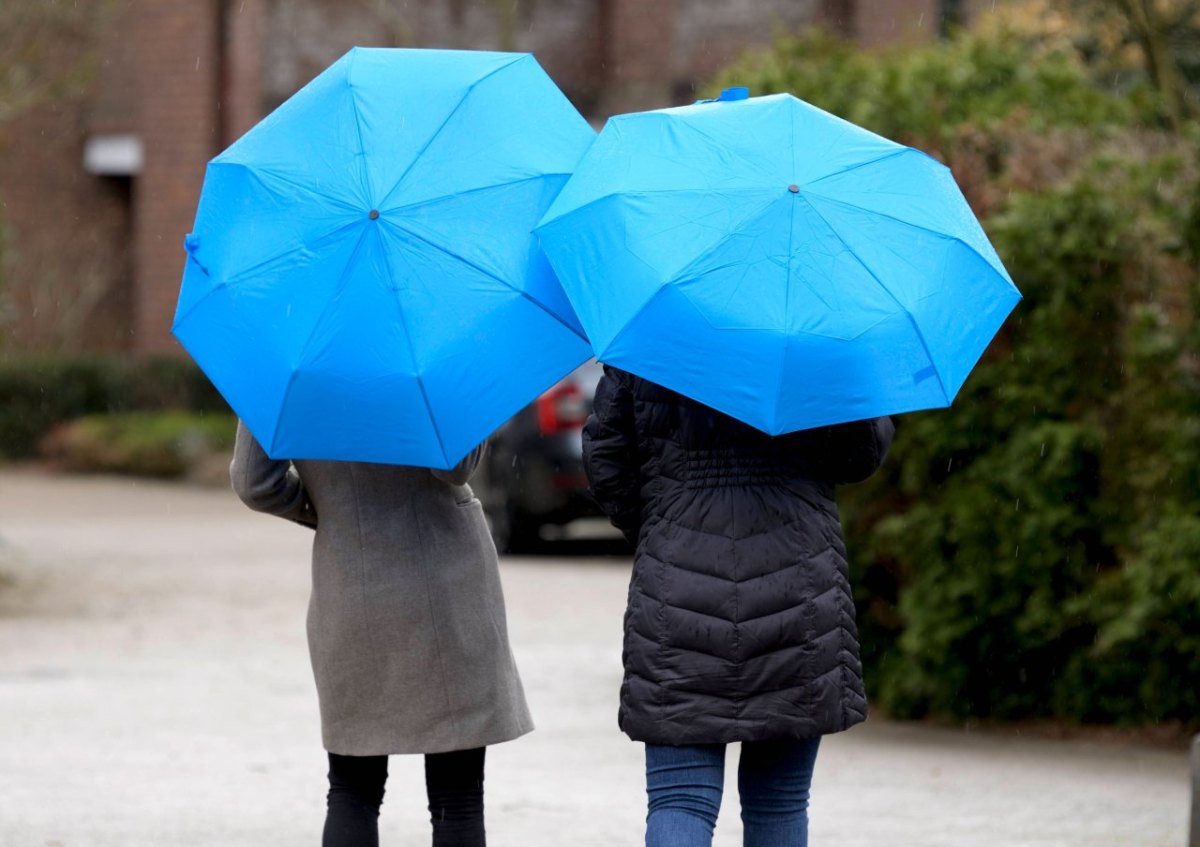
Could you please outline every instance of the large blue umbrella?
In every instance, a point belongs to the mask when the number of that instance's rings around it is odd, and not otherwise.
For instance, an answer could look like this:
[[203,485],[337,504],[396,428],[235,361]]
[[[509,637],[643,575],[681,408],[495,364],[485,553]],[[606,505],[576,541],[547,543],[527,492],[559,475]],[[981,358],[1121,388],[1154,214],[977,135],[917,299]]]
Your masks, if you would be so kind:
[[945,166],[924,154],[881,137],[788,95],[748,98],[736,88],[720,99],[678,108],[619,116],[610,120],[540,224],[537,233],[601,361],[625,368],[774,434],[868,417],[948,405],[1020,296]]
[[209,164],[192,233],[173,332],[273,457],[361,460],[448,468],[527,402],[591,355],[584,333],[530,232],[596,135],[529,54],[356,48],[339,60]]

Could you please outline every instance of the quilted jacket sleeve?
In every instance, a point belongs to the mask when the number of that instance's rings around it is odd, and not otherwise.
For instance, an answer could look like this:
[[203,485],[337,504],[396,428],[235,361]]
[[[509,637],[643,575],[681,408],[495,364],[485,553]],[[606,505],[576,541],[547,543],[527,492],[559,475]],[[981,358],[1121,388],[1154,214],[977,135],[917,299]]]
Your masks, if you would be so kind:
[[783,437],[797,464],[818,477],[836,484],[846,484],[864,481],[876,471],[885,458],[894,434],[894,426],[890,418],[885,416],[832,426],[800,431]]
[[592,413],[585,424],[583,432],[583,459],[592,494],[603,511],[631,543],[636,543],[641,521],[640,481],[633,399],[628,374],[607,366],[596,390]]
[[291,520],[312,528],[317,526],[317,513],[296,470],[289,461],[271,459],[247,428],[239,420],[233,459],[230,468],[231,485],[238,496],[251,509]]

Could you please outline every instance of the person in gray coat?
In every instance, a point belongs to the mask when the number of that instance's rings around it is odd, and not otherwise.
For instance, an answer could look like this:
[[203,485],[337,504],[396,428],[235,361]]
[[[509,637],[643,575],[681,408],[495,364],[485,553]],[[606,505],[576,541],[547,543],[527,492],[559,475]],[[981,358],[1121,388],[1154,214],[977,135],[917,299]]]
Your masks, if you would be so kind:
[[722,798],[726,743],[741,742],[739,785],[745,847],[802,847],[806,844],[809,789],[820,738],[862,722],[867,710],[844,542],[835,499],[835,485],[866,480],[883,461],[895,430],[886,417],[772,436],[688,398],[617,368],[605,367],[583,435],[585,468],[595,500],[636,548],[626,614],[619,726],[632,740],[645,742],[648,807],[646,847],[709,847]]
[[450,471],[360,462],[270,459],[248,429],[239,423],[231,474],[233,490],[251,508],[313,528],[312,589],[307,620],[308,645],[318,694],[323,743],[329,755],[329,792],[323,846],[378,845],[377,818],[384,791],[388,754],[424,754],[434,847],[484,846],[483,789],[484,748],[529,733],[532,723],[509,642],[496,552],[480,504],[466,483],[481,459],[482,444]]

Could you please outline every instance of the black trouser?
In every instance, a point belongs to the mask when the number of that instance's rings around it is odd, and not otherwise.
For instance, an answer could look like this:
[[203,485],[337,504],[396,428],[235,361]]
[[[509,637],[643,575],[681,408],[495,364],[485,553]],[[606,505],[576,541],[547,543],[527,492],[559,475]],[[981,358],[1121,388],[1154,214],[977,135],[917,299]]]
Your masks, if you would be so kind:
[[[432,847],[485,847],[483,808],[483,780],[485,748],[425,755],[426,785],[433,832]],[[330,753],[328,807],[322,847],[375,847],[379,844],[377,820],[385,789],[388,760],[386,756],[343,756]]]

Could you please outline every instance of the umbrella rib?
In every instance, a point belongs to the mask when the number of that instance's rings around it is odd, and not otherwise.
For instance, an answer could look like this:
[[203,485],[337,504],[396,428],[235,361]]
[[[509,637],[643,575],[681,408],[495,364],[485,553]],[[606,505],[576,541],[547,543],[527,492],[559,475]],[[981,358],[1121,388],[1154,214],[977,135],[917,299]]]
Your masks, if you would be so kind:
[[346,76],[346,82],[350,90],[350,98],[360,150],[360,172],[359,177],[364,196],[370,204],[370,180],[367,168],[367,157],[365,143],[362,128],[360,109],[356,92],[356,87],[351,80],[354,63],[357,58],[357,51],[351,53],[350,65],[347,69]]
[[930,363],[933,368],[948,404],[952,401],[938,363],[932,355],[921,330],[909,310],[904,306],[890,289],[870,267],[864,262],[814,204],[813,205],[806,196],[805,201],[809,207],[825,224],[846,250],[873,279],[906,316],[913,327],[914,332],[921,344]]
[[[651,302],[658,297],[664,287],[689,274],[700,263],[715,253],[730,239],[741,234],[740,230],[732,229],[708,249],[695,258],[684,268],[665,281],[639,305],[630,318],[624,321],[622,327],[602,351],[597,351],[597,359],[604,362],[604,356],[637,320],[648,307]],[[755,219],[779,200],[779,196],[774,196],[745,217],[747,220]],[[711,273],[724,268],[735,266],[737,262],[731,262],[709,270],[704,273]],[[761,188],[754,191],[761,192]]]
[[510,62],[493,70],[471,83],[458,102],[438,127],[426,141],[391,187],[379,201],[380,205],[385,204],[401,186],[404,180],[444,130],[450,121],[464,105],[478,85],[500,72],[510,67],[525,58],[529,54],[519,55]]
[[334,294],[327,302],[310,329],[309,334],[301,348],[279,406],[279,412],[276,416],[276,428],[272,435],[272,454],[275,449],[275,441],[291,391],[298,376],[301,365],[316,335],[317,331],[337,300],[336,295],[341,289],[348,273],[361,249],[368,231],[367,227],[363,227],[359,237],[337,281]]
[[[597,204],[607,199],[631,196],[646,196],[668,194],[685,194],[712,193],[713,189],[702,187],[694,188],[676,188],[633,190],[624,190],[616,189],[587,201],[560,214],[553,218],[540,222],[535,229],[539,229],[548,224],[568,218]],[[735,194],[746,193],[761,194],[772,190],[770,188],[754,187],[721,189],[720,194]]]
[[[731,227],[729,231],[708,248],[695,257],[688,264],[673,275],[667,282],[668,284],[692,273],[696,267],[719,250],[734,237],[744,234],[740,227]],[[766,210],[776,203],[780,199],[777,195],[772,197],[744,217],[743,222],[756,219]],[[758,193],[763,189],[756,189]]]
[[396,311],[408,351],[410,359],[414,366],[414,377],[421,395],[422,401],[425,407],[430,426],[437,440],[437,444],[444,463],[449,464],[447,453],[434,413],[414,347],[403,308],[400,306],[399,297],[395,295],[397,291],[396,276],[390,252],[385,249],[381,251],[387,267],[393,293],[392,301],[396,306]]
[[[195,301],[183,315],[178,316],[174,324],[178,326],[194,311],[214,293],[233,284],[250,278],[267,266],[303,248],[302,245],[281,251],[243,270],[226,280],[217,284]],[[361,222],[355,220],[341,224],[336,228],[318,236],[312,241],[317,242],[324,241]],[[207,269],[201,266],[207,276],[211,276]],[[197,261],[189,255],[189,261]]]
[[[239,272],[225,281],[226,286],[236,282],[240,282],[253,276],[267,266],[306,246],[302,244],[299,248],[295,247],[281,251]],[[317,236],[306,243],[311,244],[324,241],[336,235],[361,223],[359,220],[352,220],[341,224],[334,228]]]
[[311,187],[289,177],[280,172],[268,167],[254,166],[241,162],[231,161],[215,161],[211,164],[216,165],[241,168],[245,170],[270,193],[277,194],[261,175],[265,174],[308,195],[323,201],[329,201],[349,211],[356,212],[360,211],[357,207],[329,195],[323,195],[313,191]]
[[603,351],[596,351],[596,356],[597,360],[603,363],[608,363],[607,354],[614,344],[624,336],[628,330],[641,316],[644,311],[648,308],[649,304],[659,296],[663,289],[662,285],[646,298],[629,319],[624,322],[621,327],[606,346]]
[[543,304],[509,282],[487,269],[458,254],[454,253],[433,241],[406,227],[399,224],[395,220],[381,218],[391,226],[430,247],[486,276],[516,293],[527,300],[586,343],[588,339],[573,328],[560,317],[550,310]]
[[[648,306],[651,301],[655,299],[664,287],[692,272],[696,266],[714,254],[727,242],[734,237],[741,234],[740,230],[732,227],[729,232],[691,261],[687,266],[676,273],[669,279],[662,282],[659,287],[641,304],[629,319],[624,322],[622,329],[618,331],[602,353],[598,351],[597,358],[603,361],[603,356],[636,320]],[[757,218],[765,210],[774,204],[779,198],[773,197],[746,216],[746,220]],[[732,266],[737,263],[728,263],[705,272],[710,273],[723,268]]]
[[[815,195],[825,201],[848,208],[899,223],[937,236],[957,241],[973,253],[982,261],[990,267],[996,269],[995,265],[972,245],[961,237],[908,221],[898,217],[863,206],[841,200],[819,193]],[[816,207],[810,202],[809,205],[816,211]],[[1007,278],[1007,270],[1002,272]],[[823,221],[825,216],[821,216]]]
[[906,153],[917,153],[921,152],[909,147],[901,146],[900,149],[890,151],[875,158],[849,165],[839,170],[822,176],[805,184],[804,191],[823,181],[846,174],[861,168],[867,167]]
[[[796,206],[796,202],[792,202],[790,206],[789,223],[789,233],[784,292],[784,305],[783,316],[786,327],[789,322],[790,308],[790,296],[792,277],[792,260],[794,245]],[[784,375],[786,368],[789,339],[785,332],[781,346],[781,357],[775,402],[775,406],[772,411],[772,423],[778,426],[779,408],[783,401]],[[792,150],[795,150],[795,120],[791,121]],[[799,199],[793,195],[793,201]]]
[[723,152],[730,153],[748,165],[755,171],[770,176],[769,170],[759,163],[751,159],[697,127],[694,123],[684,120],[672,122],[685,127],[702,137]]
[[545,178],[558,177],[571,177],[570,173],[543,173],[491,185],[481,186],[464,191],[440,195],[412,203],[380,208],[382,213],[419,209],[449,200],[456,199],[481,192],[502,188],[506,188]]

